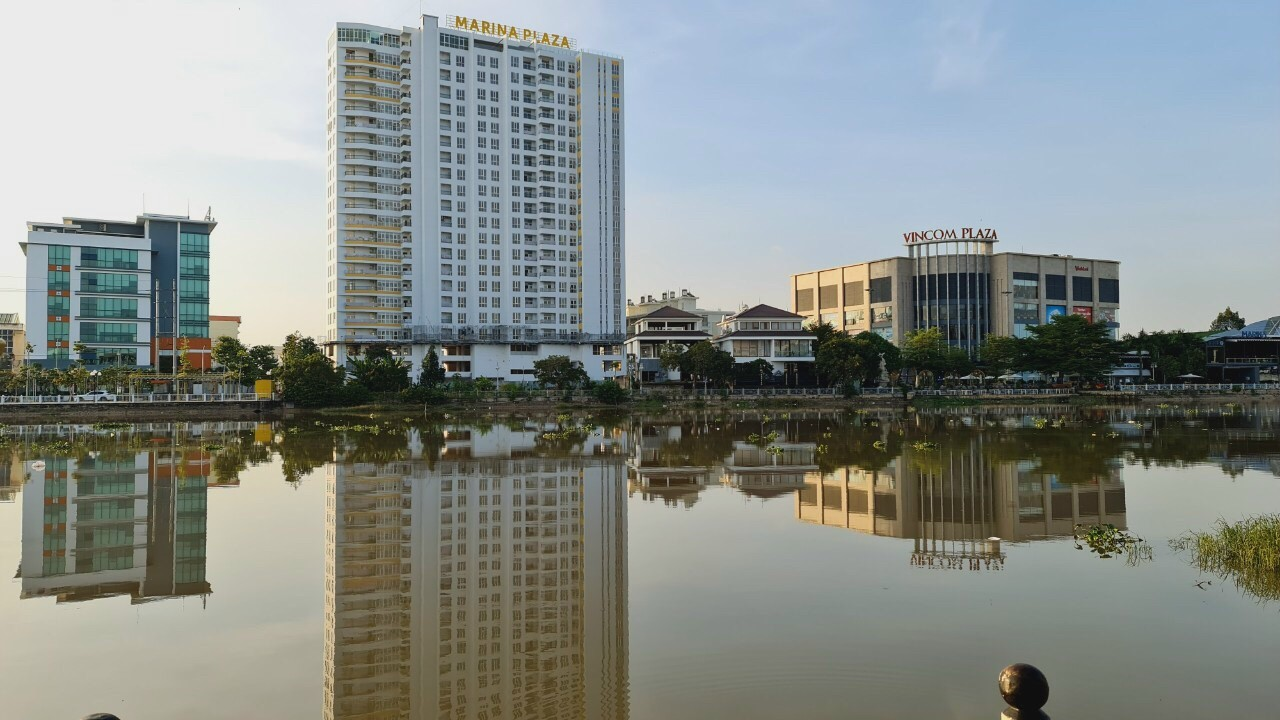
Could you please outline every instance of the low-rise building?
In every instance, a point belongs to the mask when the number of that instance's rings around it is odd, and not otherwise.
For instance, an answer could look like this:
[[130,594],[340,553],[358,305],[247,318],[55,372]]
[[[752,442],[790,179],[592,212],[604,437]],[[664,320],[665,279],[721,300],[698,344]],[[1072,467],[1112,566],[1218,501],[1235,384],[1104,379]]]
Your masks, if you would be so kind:
[[803,385],[812,377],[815,354],[816,335],[803,327],[805,320],[803,316],[760,303],[728,317],[720,324],[723,332],[712,341],[719,347],[730,353],[739,365],[765,359],[773,367],[775,375],[782,375],[782,385]]
[[209,315],[209,335],[214,344],[220,337],[229,337],[233,339],[239,340],[239,330],[242,320],[241,316],[219,315]]
[[7,367],[18,367],[23,363],[26,353],[26,336],[24,327],[17,313],[0,313],[0,368]]
[[663,292],[660,296],[642,295],[636,300],[627,300],[626,315],[629,335],[635,321],[663,307],[670,307],[696,315],[702,319],[701,329],[713,334],[717,333],[720,325],[731,313],[730,311],[699,308],[699,297],[682,288],[678,293],[674,291]]
[[1248,324],[1237,330],[1229,330],[1208,336],[1205,340],[1207,359],[1206,370],[1210,382],[1255,383],[1265,380],[1276,380],[1280,362],[1280,316],[1274,316],[1267,319]]
[[681,375],[678,369],[669,370],[662,367],[661,356],[665,346],[676,345],[686,348],[692,344],[710,339],[711,335],[704,326],[704,318],[691,312],[664,305],[645,315],[628,322],[629,330],[624,347],[633,380],[645,383],[681,380]]

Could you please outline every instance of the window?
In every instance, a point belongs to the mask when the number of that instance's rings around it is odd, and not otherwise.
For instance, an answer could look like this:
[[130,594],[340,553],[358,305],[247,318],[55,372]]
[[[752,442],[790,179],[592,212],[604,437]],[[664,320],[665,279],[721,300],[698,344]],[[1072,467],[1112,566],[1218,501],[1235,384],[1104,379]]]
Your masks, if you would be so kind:
[[1034,300],[1039,299],[1039,276],[1035,273],[1013,272],[1013,294],[1016,299],[1025,299]]
[[865,317],[865,311],[860,309],[858,310],[844,310],[844,325],[856,325],[862,323]]
[[1044,278],[1045,284],[1045,299],[1052,300],[1067,300],[1066,287],[1066,275],[1045,274]]
[[48,249],[48,264],[53,265],[70,265],[70,247],[66,246],[50,246]]
[[1087,301],[1092,302],[1093,298],[1093,281],[1091,277],[1083,276],[1072,276],[1072,300],[1077,301]]
[[131,274],[101,273],[92,272],[82,272],[80,292],[120,294],[138,294],[138,276]]
[[864,284],[862,281],[844,282],[844,307],[864,305],[865,301],[864,292],[865,294]]
[[1114,279],[1098,278],[1098,302],[1119,304],[1119,298],[1118,279]]
[[826,286],[820,286],[818,290],[819,308],[832,308],[837,307],[838,301],[837,285],[828,285]]
[[70,287],[70,272],[66,270],[48,270],[48,289],[56,291],[69,291]]
[[64,317],[70,315],[70,296],[48,296],[47,308],[49,316],[53,316]]
[[116,269],[125,269],[134,270],[138,269],[138,252],[134,250],[86,247],[81,249],[81,263],[82,267]]
[[81,297],[80,302],[80,317],[85,318],[138,318],[138,299],[95,297]]
[[209,258],[206,256],[189,256],[185,255],[180,258],[180,274],[184,277],[196,277],[209,278]]
[[208,300],[209,296],[209,280],[184,279],[179,282],[181,300],[200,299]]
[[1013,302],[1013,314],[1014,326],[1013,333],[1015,337],[1024,338],[1030,335],[1028,328],[1038,324],[1039,318],[1039,305],[1034,303]]
[[886,303],[892,301],[892,278],[888,277],[876,278],[870,280],[870,303]]
[[207,255],[209,252],[209,235],[207,234],[182,232],[180,236],[180,250],[182,255],[193,254],[202,254]]
[[137,342],[137,325],[133,323],[99,322],[81,322],[80,327],[80,341],[88,343],[126,343]]
[[795,307],[797,312],[811,312],[814,308],[814,291],[811,289],[799,289],[795,291]]

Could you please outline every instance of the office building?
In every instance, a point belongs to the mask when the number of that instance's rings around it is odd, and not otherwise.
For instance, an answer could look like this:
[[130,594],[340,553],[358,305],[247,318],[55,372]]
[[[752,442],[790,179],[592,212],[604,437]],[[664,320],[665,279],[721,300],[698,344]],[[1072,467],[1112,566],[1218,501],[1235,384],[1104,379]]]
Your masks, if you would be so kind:
[[1051,320],[1054,316],[1069,313],[1081,315],[1094,322],[1107,323],[1113,337],[1119,336],[1119,262],[1070,256],[995,252],[996,232],[981,228],[906,233],[907,255],[791,275],[790,290],[792,309],[810,321],[824,321],[852,334],[870,330],[897,344],[910,331],[937,327],[950,344],[974,352],[988,334],[1027,337],[1031,327]]
[[595,439],[582,454],[556,458],[534,456],[543,428],[512,429],[504,427],[480,437],[461,430],[433,443],[410,430],[407,460],[379,465],[340,458],[328,470],[323,717],[327,718],[544,718],[625,720],[628,713],[627,533],[622,446]]
[[78,359],[88,368],[115,366],[171,368],[175,356],[185,353],[192,367],[206,370],[210,365],[209,312],[209,239],[217,223],[209,217],[199,221],[183,216],[144,214],[131,221],[65,217],[61,223],[28,222],[27,240],[20,244],[26,256],[27,340],[34,348],[28,360],[48,368],[65,368]]
[[420,27],[389,28],[340,22],[328,42],[328,268],[327,349],[338,364],[378,343],[419,366],[430,347],[438,347],[448,373],[505,380],[532,380],[534,361],[556,354],[580,361],[592,379],[623,376],[625,241],[623,60],[578,49],[575,41],[562,35],[466,18],[423,15]]
[[207,492],[211,463],[209,454],[197,448],[164,446],[119,456],[74,458],[50,456],[22,464],[27,481],[22,499],[23,521],[20,575],[22,598],[55,597],[58,602],[76,602],[125,595],[135,603],[212,593],[206,576]]
[[24,360],[26,355],[25,348],[27,343],[24,325],[20,321],[18,313],[0,313],[0,368],[20,366]]

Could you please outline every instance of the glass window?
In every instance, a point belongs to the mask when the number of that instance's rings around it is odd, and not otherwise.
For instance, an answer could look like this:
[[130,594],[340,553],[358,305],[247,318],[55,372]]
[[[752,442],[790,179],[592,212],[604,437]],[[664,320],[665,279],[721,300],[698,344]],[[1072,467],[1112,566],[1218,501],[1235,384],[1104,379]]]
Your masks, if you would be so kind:
[[180,234],[180,250],[183,255],[190,254],[209,254],[209,235],[201,233],[192,233],[184,232]]
[[1016,299],[1039,299],[1039,276],[1035,273],[1031,273],[1013,272],[1013,294]]
[[137,341],[137,323],[91,322],[82,322],[80,326],[80,341],[88,343],[129,343]]
[[183,255],[180,259],[180,273],[182,277],[198,277],[205,278],[209,277],[209,259],[207,256],[191,255]]
[[1098,278],[1098,298],[1099,302],[1119,304],[1119,298],[1118,279],[1114,279]]
[[48,251],[48,264],[53,265],[70,265],[70,246],[49,246]]
[[837,285],[828,285],[826,286],[820,286],[818,294],[819,298],[819,307],[824,309],[837,307],[838,301]]
[[122,298],[88,297],[81,297],[80,302],[80,316],[90,318],[138,318],[138,300]]
[[1045,274],[1044,278],[1045,282],[1045,299],[1054,300],[1067,300],[1066,287],[1066,275]]
[[1030,335],[1028,328],[1038,324],[1039,316],[1039,305],[1036,303],[1024,303],[1014,302],[1013,309],[1014,328],[1013,333],[1015,337],[1024,338]]
[[865,311],[860,309],[858,310],[844,310],[844,325],[854,325],[862,323],[865,317]]
[[70,296],[48,296],[47,305],[49,316],[66,316],[70,315]]
[[180,281],[180,295],[183,300],[198,299],[208,300],[209,296],[209,282],[206,280],[199,280],[182,278]]
[[138,252],[134,250],[86,247],[81,249],[80,258],[82,267],[120,269],[138,269]]
[[58,291],[70,291],[70,272],[65,270],[50,270],[48,273],[48,289]]
[[1072,276],[1072,300],[1079,301],[1093,301],[1093,278],[1085,276]]
[[93,348],[92,363],[86,357],[86,363],[98,366],[137,366],[138,348],[105,347],[103,348]]
[[870,280],[870,303],[886,303],[892,301],[892,278],[888,277],[882,278],[874,278]]
[[48,322],[47,329],[47,339],[50,341],[56,341],[67,342],[69,339],[69,331],[70,323],[65,321]]
[[81,276],[81,292],[123,294],[138,294],[138,276],[130,274],[83,272]]

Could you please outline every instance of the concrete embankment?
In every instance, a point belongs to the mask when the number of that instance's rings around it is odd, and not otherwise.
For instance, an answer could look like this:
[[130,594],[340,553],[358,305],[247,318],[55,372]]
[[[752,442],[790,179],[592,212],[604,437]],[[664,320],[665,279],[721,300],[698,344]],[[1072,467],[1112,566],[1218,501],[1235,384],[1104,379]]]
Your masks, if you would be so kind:
[[0,424],[59,422],[90,423],[104,421],[207,420],[240,420],[275,419],[283,416],[282,404],[278,401],[256,401],[215,403],[172,402],[168,403],[115,403],[107,402],[0,406]]

